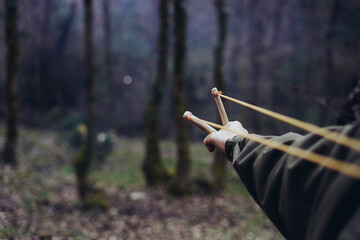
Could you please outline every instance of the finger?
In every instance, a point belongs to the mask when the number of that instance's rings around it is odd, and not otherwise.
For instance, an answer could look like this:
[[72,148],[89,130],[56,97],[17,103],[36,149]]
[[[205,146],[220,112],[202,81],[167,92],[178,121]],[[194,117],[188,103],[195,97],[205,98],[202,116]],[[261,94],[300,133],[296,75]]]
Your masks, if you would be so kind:
[[215,150],[215,146],[214,145],[210,145],[206,144],[205,146],[206,146],[209,152],[214,152]]
[[204,140],[204,144],[207,148],[209,152],[214,152],[215,150],[215,146],[209,142],[212,142],[210,141],[211,137],[207,136]]

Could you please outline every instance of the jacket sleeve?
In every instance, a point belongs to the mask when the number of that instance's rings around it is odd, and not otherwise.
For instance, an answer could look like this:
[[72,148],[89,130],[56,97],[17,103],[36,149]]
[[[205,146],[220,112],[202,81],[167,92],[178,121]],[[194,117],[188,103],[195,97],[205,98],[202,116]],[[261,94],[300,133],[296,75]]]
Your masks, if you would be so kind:
[[[233,166],[251,195],[284,236],[289,239],[360,239],[360,180],[350,177],[288,154],[240,137],[236,137],[226,143],[226,151],[233,164]],[[320,154],[330,156],[339,160],[350,162],[360,165],[360,153],[322,138],[314,134],[302,135],[291,133],[276,137],[257,136],[274,141],[308,150]],[[357,138],[360,134],[359,124],[330,128],[330,129],[351,137]]]

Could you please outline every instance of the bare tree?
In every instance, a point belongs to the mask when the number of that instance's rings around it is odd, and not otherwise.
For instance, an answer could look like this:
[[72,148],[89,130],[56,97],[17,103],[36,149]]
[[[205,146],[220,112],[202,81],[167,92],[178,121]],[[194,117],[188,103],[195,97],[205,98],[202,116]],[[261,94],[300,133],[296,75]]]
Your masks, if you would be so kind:
[[86,55],[85,53],[86,61],[86,99],[87,105],[86,118],[87,122],[85,143],[84,145],[75,158],[74,162],[78,185],[78,193],[85,209],[97,208],[104,209],[109,209],[109,203],[103,191],[92,186],[89,182],[88,177],[91,164],[95,156],[96,147],[95,142],[96,131],[95,128],[95,94],[94,61],[93,31],[93,4],[92,0],[84,0],[85,10],[85,47]]
[[105,58],[105,64],[107,80],[109,102],[108,109],[108,114],[109,128],[116,129],[117,118],[116,103],[116,87],[114,79],[114,63],[113,59],[111,46],[112,38],[111,24],[110,5],[110,0],[103,0],[103,7],[104,29],[104,36]]
[[[325,91],[324,95],[325,103],[330,104],[332,96],[334,95],[336,88],[336,82],[334,76],[334,62],[333,58],[334,58],[333,48],[335,33],[335,28],[339,17],[341,4],[340,5],[340,0],[332,0],[334,1],[329,1],[330,5],[329,9],[330,9],[329,13],[328,24],[327,28],[325,32],[325,59],[326,63],[325,70],[325,78],[323,82]],[[327,115],[327,109],[322,108],[322,115],[321,113],[322,118],[320,123],[322,126],[325,121]]]
[[51,21],[54,11],[53,12],[54,6],[54,0],[47,0],[43,1],[44,7],[44,16],[41,25],[41,30],[40,41],[42,46],[39,50],[39,75],[35,79],[34,90],[36,103],[38,107],[43,110],[46,109],[47,101],[49,98],[46,96],[50,95],[52,96],[53,91],[50,91],[52,85],[48,82],[53,80],[49,77],[49,73],[51,69],[51,61],[48,60],[52,57],[51,51],[52,51],[50,43]]
[[15,165],[17,164],[16,153],[18,138],[18,94],[17,87],[18,75],[19,53],[18,25],[17,18],[18,12],[17,1],[15,0],[5,0],[6,15],[5,32],[7,49],[6,60],[6,129],[6,140],[3,152],[3,162],[6,164]]
[[143,167],[143,173],[144,173],[147,185],[154,185],[158,183],[161,183],[169,179],[169,175],[161,160],[161,156],[159,146],[158,126],[159,120],[159,112],[161,104],[163,100],[168,74],[168,69],[167,65],[168,59],[168,10],[169,0],[159,0],[159,21],[158,44],[158,57],[156,78],[153,84],[149,102],[146,111],[145,119],[146,129],[146,144],[145,142],[146,152]]
[[[258,10],[261,1],[257,0],[253,0],[248,2],[249,31],[249,36],[250,68],[250,72],[251,84],[250,89],[252,102],[256,105],[258,105],[260,96],[259,95],[261,83],[261,79],[262,65],[260,61],[261,56],[262,52],[262,35],[264,31],[264,27],[262,21],[261,14]],[[253,127],[255,131],[260,131],[260,120],[257,113],[251,112],[251,116]]]
[[[227,26],[227,21],[226,0],[214,0],[215,9],[217,16],[217,43],[214,49],[214,70],[213,75],[215,86],[221,90],[225,90],[224,67],[224,53],[226,42]],[[216,151],[212,168],[213,175],[216,189],[223,189],[225,185],[226,171],[226,158],[218,151]],[[220,117],[218,120],[220,121]]]
[[87,120],[87,131],[85,145],[83,150],[79,154],[75,161],[75,168],[78,180],[78,189],[80,198],[84,201],[89,190],[88,175],[89,168],[93,158],[94,158],[95,144],[95,101],[94,66],[94,60],[93,37],[93,21],[92,0],[84,0],[85,10],[85,44],[86,72],[86,94],[87,110],[86,114]]
[[174,61],[173,84],[172,98],[173,106],[173,111],[176,129],[177,157],[177,161],[176,176],[173,184],[169,190],[174,194],[181,195],[186,194],[189,190],[190,183],[189,180],[190,167],[191,163],[189,149],[189,132],[186,124],[182,117],[185,110],[185,102],[184,87],[185,73],[186,39],[187,15],[185,5],[185,0],[174,0],[174,33],[175,37],[174,42]]

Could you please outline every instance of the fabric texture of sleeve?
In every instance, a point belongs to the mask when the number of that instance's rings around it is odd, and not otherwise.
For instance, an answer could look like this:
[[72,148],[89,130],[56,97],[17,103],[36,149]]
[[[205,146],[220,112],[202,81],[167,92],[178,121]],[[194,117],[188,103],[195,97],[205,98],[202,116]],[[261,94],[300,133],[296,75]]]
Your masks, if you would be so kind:
[[[360,180],[350,177],[280,151],[243,138],[228,144],[227,151],[232,151],[233,166],[251,195],[281,232],[288,239],[327,239],[360,239]],[[278,137],[260,137],[285,144],[295,146],[313,152],[360,165],[360,153],[322,138],[314,134],[301,135],[293,133],[289,133]],[[328,129],[355,138],[360,136],[359,124],[334,127]],[[228,156],[232,153],[227,152]]]

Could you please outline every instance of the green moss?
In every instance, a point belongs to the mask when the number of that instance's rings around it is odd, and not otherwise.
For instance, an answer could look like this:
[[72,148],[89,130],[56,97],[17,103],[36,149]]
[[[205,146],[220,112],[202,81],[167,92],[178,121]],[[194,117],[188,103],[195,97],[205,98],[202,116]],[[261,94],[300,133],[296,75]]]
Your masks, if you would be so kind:
[[244,227],[244,231],[247,232],[254,232],[260,227],[258,226],[266,227],[267,218],[262,212],[258,212],[253,215],[249,217],[248,218]]
[[96,189],[92,189],[94,190],[88,192],[85,196],[82,202],[85,209],[97,209],[101,210],[106,211],[110,208],[110,204],[104,192],[100,190]]
[[12,226],[10,227],[1,227],[0,230],[0,238],[3,239],[10,239],[17,235],[18,235],[18,231],[17,227],[12,227]]
[[74,166],[69,164],[65,165],[63,165],[60,169],[60,173],[66,175],[73,175],[75,171],[74,170]]

